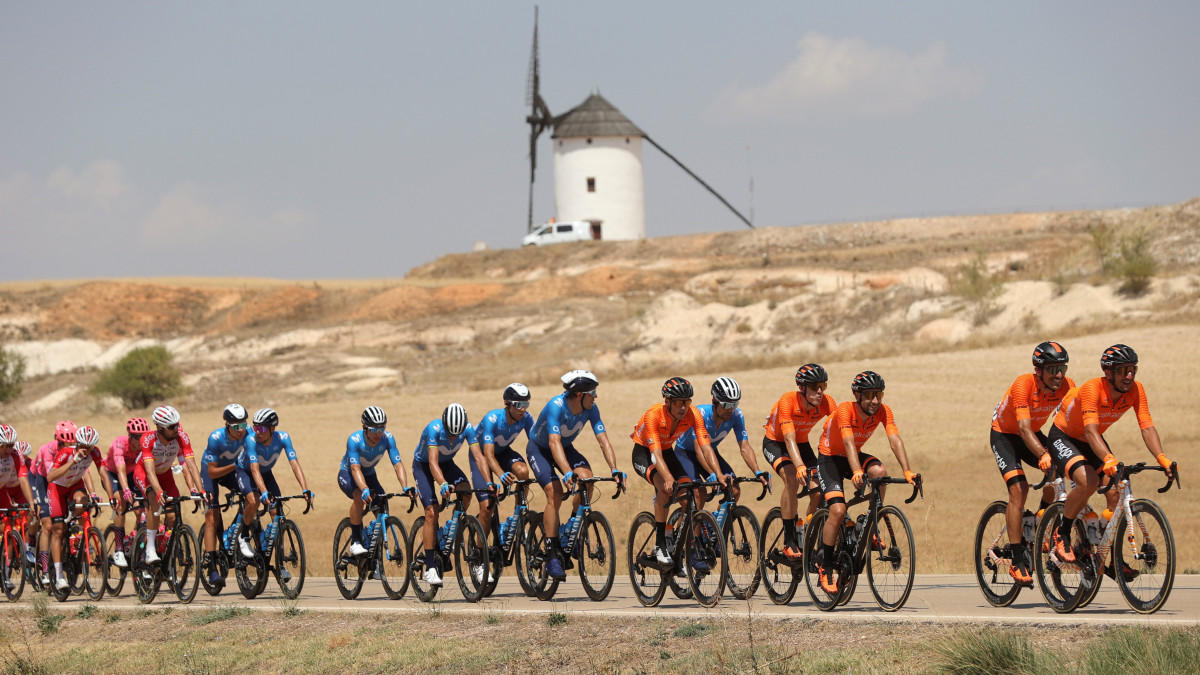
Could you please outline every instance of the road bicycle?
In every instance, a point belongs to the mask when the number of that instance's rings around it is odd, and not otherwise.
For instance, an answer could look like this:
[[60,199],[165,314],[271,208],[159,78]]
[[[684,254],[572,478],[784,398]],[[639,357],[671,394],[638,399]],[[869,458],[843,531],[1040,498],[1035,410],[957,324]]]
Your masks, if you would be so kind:
[[97,600],[103,598],[108,578],[108,561],[100,531],[92,523],[93,514],[98,516],[101,502],[89,499],[84,501],[71,501],[66,504],[67,512],[62,539],[62,551],[61,558],[63,573],[68,582],[68,587],[60,588],[52,580],[50,591],[57,601],[64,602],[68,597],[86,592],[90,599]]
[[165,581],[182,604],[190,604],[198,591],[201,572],[199,549],[194,530],[183,521],[182,506],[184,502],[193,502],[192,514],[198,512],[203,498],[198,495],[176,497],[162,496],[159,516],[165,514],[173,516],[172,526],[156,537],[155,546],[160,560],[153,562],[146,562],[148,528],[144,525],[139,526],[133,544],[130,571],[133,585],[139,601],[144,604],[152,602]]
[[[144,525],[145,521],[144,497],[134,496],[132,502],[125,507],[126,512],[137,509],[137,521],[134,528],[121,533],[114,524],[107,525],[102,533],[109,564],[109,573],[106,585],[106,594],[115,598],[122,592],[128,574],[137,528]],[[122,552],[125,564],[119,566],[114,558],[117,552]]]
[[[802,566],[805,558],[791,558],[784,554],[785,526],[780,507],[774,507],[768,513],[762,524],[759,542],[759,571],[762,584],[772,602],[779,605],[785,605],[791,602],[795,594],[802,576]],[[796,520],[795,540],[802,551],[806,526],[803,518]],[[807,482],[797,494],[798,505],[806,497],[820,489],[812,486]]]
[[[488,580],[485,597],[489,596],[494,592],[504,567],[510,566],[515,568],[522,592],[531,597],[536,594],[528,578],[525,562],[529,544],[531,521],[541,519],[541,513],[528,509],[528,486],[537,482],[535,479],[517,480],[506,486],[496,495],[490,526],[490,532],[499,534],[498,540],[489,548],[489,562],[492,568],[492,572]],[[499,522],[499,504],[510,495],[514,496],[515,502],[513,513],[503,523]]]
[[[206,591],[213,596],[219,595],[224,586],[224,582],[232,568],[240,592],[248,599],[256,597],[265,586],[267,578],[266,566],[261,556],[257,555],[256,537],[247,537],[256,555],[249,557],[243,555],[239,542],[243,530],[248,527],[243,516],[244,495],[234,492],[226,492],[225,501],[214,507],[216,522],[215,527],[216,547],[201,571],[200,581]],[[232,508],[235,514],[232,524],[225,528],[223,524],[223,512]],[[205,522],[199,529],[198,540],[203,545],[208,526]],[[221,583],[214,583],[210,576],[213,569],[218,572]]]
[[713,514],[697,507],[695,491],[720,486],[718,482],[700,482],[692,481],[674,485],[672,501],[682,494],[686,495],[679,522],[674,529],[673,540],[666,542],[666,551],[671,559],[669,563],[660,563],[654,553],[656,533],[655,515],[647,511],[640,512],[632,523],[628,542],[627,559],[630,577],[637,599],[645,606],[655,606],[660,603],[671,577],[682,574],[686,576],[692,597],[702,606],[711,607],[718,603],[727,579],[728,569],[725,540],[721,534],[722,530]]
[[357,597],[367,579],[376,578],[380,580],[388,599],[399,600],[407,590],[410,581],[408,559],[408,533],[400,520],[390,514],[390,498],[407,497],[411,500],[407,512],[412,513],[416,503],[415,491],[410,489],[403,492],[372,495],[368,508],[372,517],[369,522],[364,518],[362,529],[363,544],[368,551],[356,557],[349,550],[352,540],[351,524],[348,517],[342,519],[335,531],[333,542],[333,554],[335,581],[342,596],[349,600]]
[[[993,606],[1001,607],[1012,605],[1022,588],[1033,588],[1032,581],[1025,584],[1019,583],[1010,573],[1013,555],[1008,534],[1007,519],[1007,502],[998,500],[985,507],[976,529],[974,541],[974,564],[977,581],[985,600]],[[1022,517],[1022,539],[1031,555],[1028,561],[1031,571],[1033,567],[1032,550],[1038,519],[1042,515],[1025,510]],[[1056,469],[1051,470],[1044,475],[1041,482],[1030,486],[1029,491],[1034,494],[1049,482],[1053,482],[1058,500],[1065,498],[1062,481],[1055,478]]]
[[[886,611],[895,611],[903,606],[910,594],[915,575],[915,552],[911,527],[899,507],[884,504],[880,487],[889,484],[908,484],[904,478],[866,477],[862,485],[846,503],[848,508],[864,502],[869,503],[867,512],[859,515],[852,525],[842,523],[835,544],[832,560],[823,560],[819,552],[823,548],[822,532],[830,514],[827,508],[818,509],[805,529],[803,574],[808,591],[818,609],[828,611],[849,601],[857,584],[857,577],[865,567],[871,592],[879,606]],[[822,588],[819,579],[819,567],[832,571],[837,590],[831,594]],[[904,503],[910,503],[923,494],[922,475],[916,474],[912,487],[912,494]]]
[[[1155,612],[1164,605],[1173,587],[1176,562],[1176,549],[1171,527],[1162,509],[1150,499],[1134,499],[1129,477],[1144,471],[1167,472],[1162,467],[1143,463],[1131,465],[1119,464],[1107,485],[1097,491],[1102,494],[1118,489],[1118,508],[1106,524],[1087,504],[1075,518],[1072,530],[1072,551],[1076,559],[1073,563],[1061,560],[1054,549],[1053,537],[1063,517],[1064,501],[1057,501],[1047,508],[1037,527],[1034,547],[1035,575],[1046,602],[1058,613],[1067,613],[1089,604],[1098,592],[1103,576],[1114,577],[1128,605],[1137,612],[1147,614]],[[1158,492],[1165,493],[1174,484],[1179,487],[1177,464],[1172,463],[1170,469],[1172,476]],[[1058,488],[1065,500],[1065,489]]]
[[[442,577],[453,567],[459,587],[465,599],[473,603],[483,598],[488,586],[487,576],[490,570],[487,540],[483,527],[476,517],[467,513],[463,495],[487,493],[487,489],[474,489],[467,486],[458,486],[442,498],[439,511],[444,511],[448,505],[453,507],[451,513],[435,533],[435,558]],[[407,550],[410,562],[410,573],[414,590],[421,602],[431,602],[440,588],[427,583],[424,577],[426,562],[423,534],[425,516],[420,516],[415,520],[409,533]]]
[[27,529],[30,506],[18,506],[9,508],[0,509],[0,520],[3,524],[3,529],[0,535],[0,544],[3,548],[2,553],[3,576],[0,580],[4,586],[4,593],[9,601],[16,601],[21,597],[31,565],[28,559],[28,549],[23,538]]
[[[301,515],[306,514],[312,509],[312,502],[305,494],[275,497],[271,501],[270,506],[263,504],[258,515],[265,515],[269,509],[274,509],[275,513],[265,528],[261,528],[256,554],[263,559],[267,572],[274,576],[284,596],[289,599],[296,599],[302,590],[306,574],[306,557],[303,539],[296,523],[287,516],[289,510],[285,503],[295,499],[305,499],[305,508]],[[266,578],[265,574],[257,591],[262,592]]]
[[[725,489],[716,490],[721,496],[717,508],[711,512],[726,540],[726,550],[728,569],[725,587],[735,599],[745,600],[754,596],[762,577],[760,561],[761,540],[760,525],[752,510],[735,502],[732,487],[734,483],[762,483],[756,478],[730,476],[730,485]],[[693,597],[684,572],[679,575],[671,574],[667,575],[667,584],[675,596],[681,599],[689,599]],[[666,534],[668,541],[673,542],[676,530],[683,515],[683,507],[675,507],[668,518]],[[770,490],[768,486],[762,484],[762,491],[755,501],[762,501]]]
[[[610,524],[602,512],[593,509],[591,485],[600,482],[618,482],[614,477],[590,477],[576,479],[574,488],[563,495],[564,500],[578,494],[580,502],[573,516],[558,527],[559,551],[563,553],[561,560],[564,571],[570,570],[578,563],[579,575],[586,595],[593,601],[602,601],[609,595],[615,578],[616,568],[615,543]],[[526,577],[534,591],[534,596],[541,600],[550,600],[555,594],[561,581],[549,577],[546,564],[553,552],[548,547],[543,514],[536,514],[527,533]],[[623,491],[619,485],[611,499],[617,499]]]

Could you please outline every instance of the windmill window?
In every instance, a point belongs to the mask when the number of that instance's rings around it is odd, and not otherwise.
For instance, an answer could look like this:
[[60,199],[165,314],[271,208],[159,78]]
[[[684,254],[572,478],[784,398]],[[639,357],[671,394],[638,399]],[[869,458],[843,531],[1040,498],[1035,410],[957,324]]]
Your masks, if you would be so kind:
[[596,179],[593,177],[587,177],[587,191],[594,194],[596,185]]

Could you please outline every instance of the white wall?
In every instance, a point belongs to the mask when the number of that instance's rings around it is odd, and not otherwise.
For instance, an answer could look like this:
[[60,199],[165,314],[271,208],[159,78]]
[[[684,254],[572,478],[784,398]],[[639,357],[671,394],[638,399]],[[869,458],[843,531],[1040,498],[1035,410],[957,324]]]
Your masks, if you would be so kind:
[[[642,137],[592,137],[590,145],[587,138],[554,138],[554,159],[556,218],[560,221],[601,220],[602,240],[640,239],[645,237],[645,215],[642,158]],[[588,177],[595,178],[595,192],[587,192]]]

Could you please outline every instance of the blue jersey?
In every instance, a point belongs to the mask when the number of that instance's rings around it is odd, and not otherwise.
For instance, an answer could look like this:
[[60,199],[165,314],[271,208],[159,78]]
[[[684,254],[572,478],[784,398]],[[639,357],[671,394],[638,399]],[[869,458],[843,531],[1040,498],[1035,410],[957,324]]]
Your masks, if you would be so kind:
[[[715,450],[720,442],[732,431],[734,437],[739,444],[744,440],[748,440],[748,435],[745,427],[744,416],[740,408],[734,409],[733,414],[724,422],[718,426],[715,421],[711,404],[695,406],[699,411],[711,440],[711,445]],[[677,440],[675,450],[695,453],[695,429],[690,429]]]
[[202,475],[207,476],[209,463],[216,463],[218,467],[222,467],[235,464],[248,438],[244,437],[238,441],[229,437],[225,428],[221,428],[212,432],[208,438],[207,446],[202,457]]
[[508,415],[505,409],[496,409],[486,414],[479,424],[476,429],[476,442],[482,445],[488,443],[501,447],[510,447],[523,432],[528,436],[529,432],[533,425],[533,417],[526,411],[522,411],[522,416],[516,423],[511,423]]
[[393,436],[390,432],[384,431],[382,437],[377,445],[368,447],[363,430],[359,430],[349,436],[346,445],[346,451],[341,464],[340,470],[349,471],[350,465],[359,465],[364,475],[374,475],[376,466],[386,454],[389,458],[393,466],[401,462],[400,454]]
[[238,458],[238,466],[249,473],[251,464],[258,464],[261,472],[270,472],[281,455],[285,455],[289,461],[298,460],[288,433],[280,431],[274,431],[268,443],[260,445],[253,434],[249,435],[245,443],[244,451]]
[[468,423],[462,434],[457,435],[452,442],[443,427],[441,419],[435,419],[426,426],[417,447],[414,452],[414,461],[425,463],[430,462],[429,453],[429,448],[437,448],[436,462],[451,462],[465,440],[475,444],[476,433],[475,428]]
[[550,399],[540,413],[531,436],[531,441],[545,449],[549,449],[549,434],[560,435],[563,445],[571,445],[586,423],[590,422],[595,434],[605,433],[605,429],[597,406],[594,403],[590,410],[582,410],[578,416],[572,414],[565,403],[565,392]]

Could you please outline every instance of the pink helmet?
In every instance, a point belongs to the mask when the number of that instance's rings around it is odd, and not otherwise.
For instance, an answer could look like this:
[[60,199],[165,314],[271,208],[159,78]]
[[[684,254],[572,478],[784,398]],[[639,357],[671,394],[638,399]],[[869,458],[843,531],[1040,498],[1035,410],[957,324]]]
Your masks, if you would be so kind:
[[148,420],[141,418],[132,418],[127,421],[127,432],[130,434],[143,434],[151,431]]
[[76,441],[78,445],[83,446],[92,447],[96,446],[99,441],[99,433],[95,428],[88,426],[84,426],[77,429],[75,436]]
[[13,444],[17,442],[17,431],[11,425],[0,425],[0,444]]
[[75,433],[77,428],[75,424],[68,420],[64,420],[57,423],[55,431],[55,440],[62,443],[71,443],[75,442]]

